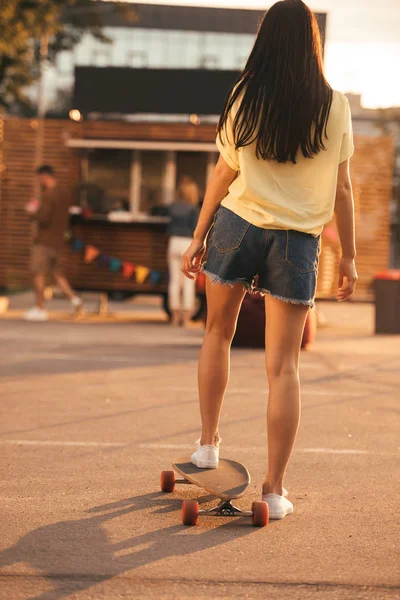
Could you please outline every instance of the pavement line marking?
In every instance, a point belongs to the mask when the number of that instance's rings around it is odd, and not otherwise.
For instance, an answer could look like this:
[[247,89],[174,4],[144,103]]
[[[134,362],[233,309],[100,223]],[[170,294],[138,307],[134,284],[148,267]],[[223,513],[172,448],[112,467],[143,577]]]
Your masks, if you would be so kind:
[[[61,360],[72,361],[93,360],[101,362],[119,362],[126,363],[135,362],[139,360],[143,360],[142,358],[125,356],[107,355],[77,355],[65,353],[33,352],[35,353],[19,352],[14,362],[20,362],[20,359],[36,359]],[[306,363],[300,366],[303,368],[308,367],[313,368],[324,367],[318,363]],[[188,344],[188,348],[192,348],[192,346]],[[172,344],[171,349],[175,348]]]
[[40,440],[0,440],[0,445],[8,445],[31,446],[57,446],[80,447],[107,447],[122,448],[127,446],[128,444],[121,443],[105,442],[64,441]]
[[[165,443],[161,444],[155,443],[142,443],[138,444],[139,449],[140,448],[147,449],[194,449],[194,445],[192,444],[169,444]],[[226,449],[230,449],[229,446],[225,446]]]
[[[295,449],[295,452],[306,453],[334,454],[353,455],[363,455],[370,454],[370,452],[365,450],[347,449],[316,448],[315,448]],[[164,444],[148,443],[138,444],[139,448],[148,449],[193,449],[193,445],[185,444]],[[265,449],[263,445],[258,447],[248,447],[240,448],[240,452],[258,452]],[[224,446],[224,450],[238,450],[238,448],[234,446]]]
[[[398,591],[399,587],[397,583],[393,584],[380,583],[376,584],[355,583],[320,580],[304,582],[298,581],[249,580],[242,577],[238,579],[215,579],[211,580],[196,578],[190,579],[179,577],[139,577],[125,573],[116,575],[113,581],[131,582],[131,585],[139,585],[154,584],[158,585],[167,583],[193,587],[197,585],[202,586],[205,590],[206,586],[216,588],[216,586],[235,586],[238,590],[240,586],[246,589],[268,587],[272,586],[291,590],[299,588],[315,591],[360,590],[365,592],[378,591]],[[9,570],[8,572],[0,573],[0,579],[5,581],[14,579],[35,581],[40,580],[76,582],[81,581],[100,583],[104,581],[104,577],[97,573],[85,572],[49,572],[44,575],[40,573],[23,573]],[[136,548],[148,547],[151,542],[145,542],[134,547]],[[398,593],[395,598],[393,594],[389,597],[398,599]],[[211,593],[208,597],[213,597]]]
[[[340,395],[342,397],[363,397],[365,394],[365,392],[349,392],[343,393],[336,390],[308,390],[302,389],[302,395],[307,396],[307,395],[318,396],[336,396]],[[246,393],[250,394],[259,393],[267,393],[269,392],[268,388],[228,388],[226,392],[227,394],[232,393]],[[198,389],[194,387],[169,386],[163,389],[166,391],[175,392],[186,392],[197,393]]]
[[[143,358],[133,357],[112,356],[102,355],[98,356],[94,355],[77,355],[57,353],[52,354],[42,353],[18,353],[17,359],[25,357],[35,361],[38,359],[59,360],[84,362],[82,361],[110,362],[133,363],[143,361]],[[17,363],[21,361],[13,361]]]
[[[137,444],[133,443],[94,442],[74,441],[31,440],[0,440],[0,445],[33,446],[50,446],[71,447],[105,447],[116,448],[137,447],[143,449],[172,450],[188,450],[193,449],[193,444],[179,444],[157,443],[141,443]],[[371,452],[365,450],[349,449],[315,448],[304,448],[295,450],[295,452],[305,453],[328,454],[351,455],[362,455],[371,454]],[[240,452],[258,452],[265,449],[263,445],[258,447],[248,447],[240,448]],[[233,451],[238,450],[237,446],[224,446],[225,450]]]
[[362,455],[369,454],[369,452],[365,450],[347,449],[341,449],[321,448],[306,448],[298,450],[305,453],[313,453],[336,454],[341,454],[358,455]]

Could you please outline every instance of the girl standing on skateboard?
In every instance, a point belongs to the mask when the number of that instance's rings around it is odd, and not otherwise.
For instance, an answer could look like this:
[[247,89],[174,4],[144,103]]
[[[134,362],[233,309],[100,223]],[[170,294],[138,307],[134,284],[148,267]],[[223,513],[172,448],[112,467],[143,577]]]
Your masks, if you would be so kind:
[[264,293],[267,314],[266,337],[266,368],[269,384],[269,396],[267,418],[268,442],[268,467],[261,498],[268,503],[271,518],[279,519],[293,512],[293,505],[284,495],[283,480],[297,432],[300,414],[299,353],[307,312],[314,306],[321,232],[335,211],[342,251],[339,273],[337,299],[342,302],[353,293],[357,278],[355,263],[354,208],[348,163],[354,151],[350,109],[346,97],[330,87],[323,74],[321,41],[317,22],[311,10],[300,0],[281,0],[267,12],[260,26],[254,46],[241,76],[229,95],[218,126],[217,144],[220,157],[208,187],[193,239],[183,258],[182,271],[191,279],[202,267],[207,276],[207,322],[198,371],[202,435],[191,462],[202,468],[218,467],[219,445],[218,423],[229,374],[230,349],[243,296],[249,290]]

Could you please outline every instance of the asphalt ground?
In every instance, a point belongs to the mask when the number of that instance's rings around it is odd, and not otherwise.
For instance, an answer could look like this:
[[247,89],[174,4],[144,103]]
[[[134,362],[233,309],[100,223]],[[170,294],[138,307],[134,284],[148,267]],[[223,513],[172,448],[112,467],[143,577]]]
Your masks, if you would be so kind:
[[[202,336],[202,329],[178,330],[164,323],[154,306],[146,322],[137,318],[123,322],[60,322],[55,311],[49,323],[26,323],[13,317],[0,320],[0,516],[0,600],[108,599],[269,598],[325,600],[400,598],[399,505],[399,426],[400,336],[374,336],[372,305],[322,303],[321,308],[328,321],[310,351],[302,353],[301,366],[303,405],[300,431],[285,483],[296,513],[261,530],[252,527],[249,519],[203,518],[195,529],[181,526],[180,508],[182,499],[198,498],[204,508],[213,506],[214,499],[196,487],[186,486],[167,496],[159,491],[159,471],[170,467],[172,456],[190,453],[199,431],[195,368]],[[265,418],[267,391],[262,350],[233,350],[232,373],[221,425],[222,455],[245,463],[253,479],[248,494],[236,502],[246,510],[259,495],[266,462]]]

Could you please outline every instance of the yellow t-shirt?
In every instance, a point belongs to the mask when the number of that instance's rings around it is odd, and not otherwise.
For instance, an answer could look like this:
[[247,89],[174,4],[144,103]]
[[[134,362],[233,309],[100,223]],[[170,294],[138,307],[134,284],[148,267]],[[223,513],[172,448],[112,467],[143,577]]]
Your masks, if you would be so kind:
[[235,149],[232,130],[234,115],[230,114],[226,125],[217,137],[217,146],[222,156],[229,166],[238,172],[238,176],[229,188],[229,195],[222,201],[222,205],[254,225],[262,228],[293,230],[319,235],[324,225],[331,221],[333,216],[339,164],[351,157],[354,151],[351,113],[347,98],[339,92],[334,91],[331,109],[327,125],[327,137],[324,141],[325,148],[311,159],[305,158],[300,151],[296,157],[297,165],[289,162],[283,164],[273,160],[263,160],[256,157],[255,142],[238,150]]

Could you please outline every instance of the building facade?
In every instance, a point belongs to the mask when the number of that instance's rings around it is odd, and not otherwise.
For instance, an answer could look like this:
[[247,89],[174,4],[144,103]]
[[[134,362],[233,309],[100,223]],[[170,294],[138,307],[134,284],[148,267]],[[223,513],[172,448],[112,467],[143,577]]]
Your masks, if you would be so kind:
[[[123,10],[115,2],[95,2],[92,10],[96,10],[109,43],[102,42],[87,34],[72,50],[59,53],[55,65],[46,74],[48,111],[59,113],[67,108],[72,108],[72,94],[75,77],[75,69],[80,67],[155,70],[161,71],[182,70],[189,72],[195,70],[240,72],[244,66],[253,44],[256,32],[264,12],[257,10],[174,6],[128,3]],[[86,13],[76,15],[72,6],[64,15],[65,22],[70,23],[78,17],[84,23]],[[317,14],[323,39],[325,38],[326,14]]]
[[[128,14],[122,17],[113,3],[99,2],[104,12],[105,32],[115,43],[104,44],[86,36],[72,52],[60,54],[53,70],[47,73],[49,117],[54,113],[52,102],[57,95],[69,99],[61,119],[6,119],[1,121],[0,203],[0,285],[19,286],[28,283],[29,222],[22,207],[33,192],[33,174],[38,161],[55,165],[60,185],[75,205],[88,209],[93,218],[79,225],[79,236],[105,253],[162,271],[166,268],[165,220],[160,209],[174,200],[179,179],[187,175],[196,182],[202,198],[216,161],[215,126],[225,95],[243,66],[252,45],[262,13],[258,11],[176,7],[130,4]],[[379,127],[372,125],[372,115],[360,115],[354,110],[354,128],[357,135],[353,164],[360,274],[359,297],[369,297],[374,273],[388,266],[390,215],[395,213],[391,203],[393,143],[391,130],[397,127],[395,119],[380,118]],[[105,275],[93,265],[86,264],[76,255],[68,252],[65,268],[76,286],[87,289],[152,289],[150,283],[137,285],[120,274]],[[336,239],[323,241],[318,294],[321,298],[334,295],[340,250]],[[326,15],[318,15],[323,33]],[[69,120],[67,110],[73,109]]]

